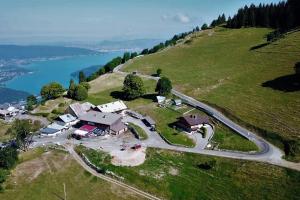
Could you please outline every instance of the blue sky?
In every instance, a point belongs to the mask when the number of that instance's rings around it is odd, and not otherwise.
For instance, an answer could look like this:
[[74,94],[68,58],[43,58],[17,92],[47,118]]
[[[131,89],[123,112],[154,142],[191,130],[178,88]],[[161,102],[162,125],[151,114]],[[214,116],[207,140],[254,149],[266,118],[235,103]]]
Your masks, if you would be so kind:
[[226,16],[234,14],[237,9],[247,4],[253,3],[257,4],[261,3],[280,2],[276,0],[109,0],[105,1],[101,0],[0,0],[0,43],[28,43],[45,42],[68,41],[85,41],[90,42],[104,40],[123,40],[141,38],[154,38],[161,39],[168,38],[177,33],[190,30],[197,25],[201,25],[205,22],[209,22],[219,14],[224,12]]

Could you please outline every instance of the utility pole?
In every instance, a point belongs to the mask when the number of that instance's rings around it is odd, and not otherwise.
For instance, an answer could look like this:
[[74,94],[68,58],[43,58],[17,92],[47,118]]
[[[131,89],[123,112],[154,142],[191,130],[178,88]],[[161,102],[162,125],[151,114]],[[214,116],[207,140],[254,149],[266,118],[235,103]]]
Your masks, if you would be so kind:
[[66,188],[65,183],[63,183],[64,191],[64,200],[67,200]]

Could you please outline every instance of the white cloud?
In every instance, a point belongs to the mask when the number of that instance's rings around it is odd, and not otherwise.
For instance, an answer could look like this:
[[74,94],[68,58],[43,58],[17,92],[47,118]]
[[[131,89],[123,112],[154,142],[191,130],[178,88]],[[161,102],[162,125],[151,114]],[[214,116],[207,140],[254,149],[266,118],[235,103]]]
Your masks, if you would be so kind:
[[176,13],[178,14],[172,15],[165,14],[161,16],[162,20],[166,21],[168,20],[172,20],[176,22],[186,24],[191,22],[192,21],[191,17],[185,14],[181,13]]
[[189,16],[182,13],[179,13],[177,14],[172,18],[176,21],[182,23],[187,23],[191,22],[191,20]]

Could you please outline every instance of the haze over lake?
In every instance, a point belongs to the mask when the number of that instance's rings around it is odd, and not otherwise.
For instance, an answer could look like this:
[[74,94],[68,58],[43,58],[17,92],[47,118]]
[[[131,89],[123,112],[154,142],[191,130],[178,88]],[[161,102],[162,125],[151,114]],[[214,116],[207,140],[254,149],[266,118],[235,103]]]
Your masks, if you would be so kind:
[[32,72],[32,73],[16,77],[11,80],[7,81],[5,84],[7,88],[24,91],[33,94],[39,94],[41,87],[46,84],[50,82],[55,81],[60,83],[67,88],[69,84],[70,79],[74,77],[71,76],[72,73],[94,65],[103,65],[107,62],[123,53],[118,51],[119,52],[114,52],[100,53],[96,55],[90,55],[76,56],[54,60],[36,61],[31,63],[27,65],[23,65],[24,68]]

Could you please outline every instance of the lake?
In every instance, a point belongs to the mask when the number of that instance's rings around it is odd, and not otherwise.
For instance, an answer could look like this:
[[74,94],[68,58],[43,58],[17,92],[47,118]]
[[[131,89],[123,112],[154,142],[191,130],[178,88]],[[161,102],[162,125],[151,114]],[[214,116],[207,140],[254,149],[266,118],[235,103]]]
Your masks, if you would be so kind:
[[108,52],[95,55],[76,56],[54,60],[39,61],[33,62],[27,65],[21,66],[32,72],[32,73],[21,76],[16,77],[9,81],[5,82],[5,87],[13,89],[23,91],[33,94],[38,95],[42,86],[48,83],[55,81],[61,83],[66,89],[69,85],[69,80],[74,77],[71,76],[72,73],[94,65],[104,65],[114,57],[121,56],[124,52]]

